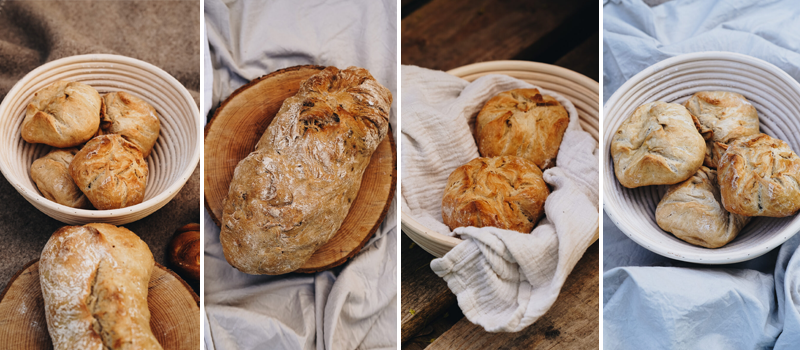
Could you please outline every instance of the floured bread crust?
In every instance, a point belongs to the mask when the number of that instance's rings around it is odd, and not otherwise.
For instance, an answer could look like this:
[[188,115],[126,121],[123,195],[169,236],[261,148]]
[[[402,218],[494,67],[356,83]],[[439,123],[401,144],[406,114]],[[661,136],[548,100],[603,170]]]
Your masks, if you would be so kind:
[[730,142],[736,138],[759,134],[759,120],[756,109],[745,97],[738,93],[722,91],[702,91],[694,94],[684,105],[696,120],[696,127],[706,141],[707,145],[704,163],[707,167],[717,168],[719,160]]
[[703,166],[693,177],[681,183],[671,186],[656,208],[656,221],[662,229],[689,243],[709,248],[716,248],[721,247],[733,240],[745,225],[750,221],[749,217],[743,216],[728,212],[722,205],[720,193],[717,183],[717,174],[715,170]]
[[519,156],[533,161],[539,168],[543,170],[554,166],[563,135],[569,123],[569,116],[565,108],[553,97],[540,94],[539,89],[517,89],[500,93],[488,101],[477,116],[476,127],[477,141],[480,153],[484,157],[492,157],[508,155]]
[[37,92],[27,107],[26,115],[21,128],[21,135],[24,140],[30,143],[41,143],[60,148],[65,148],[77,146],[89,140],[97,132],[100,122],[100,112],[102,101],[99,94],[95,89],[88,85],[76,82],[58,81]]
[[530,160],[515,155],[489,158],[477,158],[458,168],[449,176],[442,202],[442,215],[444,223],[452,230],[458,227],[482,227],[491,226],[530,234],[536,224],[544,214],[544,203],[549,194],[549,190],[538,167]]
[[143,202],[148,174],[148,166],[139,148],[115,134],[97,136],[89,141],[75,156],[70,165],[70,173],[79,189],[86,195],[95,208],[102,210],[123,208]]
[[91,204],[74,182],[69,172],[69,166],[74,156],[79,150],[75,148],[67,149],[54,149],[46,155],[34,161],[31,166],[30,174],[41,194],[47,199],[69,207],[86,209],[91,208]]
[[158,114],[152,106],[143,100],[133,95],[123,91],[107,93],[103,96],[104,106],[101,111],[101,134],[118,134],[135,145],[141,150],[144,157],[148,157],[159,135],[160,125]]
[[628,119],[624,121],[612,138],[610,152],[614,162],[614,170],[619,183],[626,187],[631,188],[643,186],[664,184],[669,185],[681,182],[693,176],[703,163],[705,155],[705,141],[696,128],[691,116],[683,105],[658,101],[645,104],[637,108]]
[[351,67],[341,71],[334,67],[328,67],[301,84],[300,89],[296,95],[285,100],[281,108],[259,141],[255,150],[237,165],[224,206],[220,238],[225,257],[231,265],[244,272],[252,274],[283,274],[300,268],[320,246],[327,242],[341,226],[359,190],[363,173],[373,153],[388,131],[388,120],[392,97],[388,89],[382,86],[364,69]]
[[742,215],[754,216],[784,217],[794,214],[800,207],[800,159],[784,141],[762,134],[738,138],[731,142],[727,150],[720,159],[718,172],[722,203],[728,211]]
[[39,264],[39,271],[48,330],[55,350],[85,349],[90,350],[121,349],[162,349],[150,329],[150,314],[147,304],[148,285],[154,264],[154,259],[147,245],[132,232],[124,228],[106,224],[90,224],[83,226],[64,226],[54,233],[43,250]]

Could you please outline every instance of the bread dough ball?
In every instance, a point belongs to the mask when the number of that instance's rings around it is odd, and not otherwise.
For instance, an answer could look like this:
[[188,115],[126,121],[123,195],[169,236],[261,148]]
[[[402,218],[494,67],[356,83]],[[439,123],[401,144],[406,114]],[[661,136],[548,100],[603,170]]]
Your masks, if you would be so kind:
[[759,121],[756,109],[745,97],[738,93],[723,91],[704,91],[695,93],[684,105],[687,109],[696,119],[696,125],[707,144],[704,165],[717,169],[719,160],[730,142],[734,139],[759,133]]
[[800,207],[800,159],[784,141],[762,134],[757,134],[734,140],[720,159],[718,172],[722,203],[728,211],[742,215],[752,216],[785,217],[794,214]]
[[493,157],[510,155],[522,157],[533,161],[539,168],[543,170],[554,166],[563,135],[569,123],[569,116],[565,108],[553,97],[540,94],[539,89],[517,89],[500,93],[488,101],[477,116],[476,127],[477,141],[480,154],[484,157]]
[[645,104],[637,108],[628,119],[624,121],[612,138],[610,152],[614,162],[614,170],[618,181],[625,187],[632,188],[643,186],[664,184],[669,185],[681,182],[694,175],[703,163],[706,148],[704,139],[697,130],[691,116],[683,105],[658,101]]
[[530,233],[535,225],[544,214],[544,203],[550,191],[542,178],[542,173],[532,161],[516,156],[504,156],[491,158],[477,158],[458,168],[449,176],[442,202],[442,216],[446,225],[452,230],[458,227],[484,227],[489,226],[526,233]]
[[717,174],[715,170],[704,166],[693,176],[684,182],[671,186],[666,194],[659,203],[656,210],[656,221],[662,229],[689,243],[709,248],[716,248],[721,247],[733,240],[745,225],[749,222],[751,218],[727,212],[721,202],[720,191],[717,184]]
[[96,208],[102,210],[123,208],[143,202],[148,173],[148,166],[139,149],[131,143],[123,139],[120,135],[111,134],[96,137],[89,141],[75,156],[70,165],[70,172],[76,184]]
[[79,150],[75,148],[67,149],[54,149],[46,155],[32,162],[30,175],[42,195],[49,200],[69,207],[86,209],[91,208],[90,202],[73,181],[72,177],[69,172],[69,166],[74,156]]
[[159,135],[160,125],[158,114],[154,108],[142,99],[125,92],[120,91],[109,93],[103,96],[104,106],[101,116],[101,124],[102,134],[118,134],[141,149],[144,157],[148,157]]
[[59,148],[66,148],[80,145],[92,138],[99,128],[100,120],[100,112],[102,101],[99,94],[95,89],[88,85],[76,82],[58,81],[37,92],[27,107],[26,116],[22,124],[21,135],[24,140],[30,143],[40,143]]

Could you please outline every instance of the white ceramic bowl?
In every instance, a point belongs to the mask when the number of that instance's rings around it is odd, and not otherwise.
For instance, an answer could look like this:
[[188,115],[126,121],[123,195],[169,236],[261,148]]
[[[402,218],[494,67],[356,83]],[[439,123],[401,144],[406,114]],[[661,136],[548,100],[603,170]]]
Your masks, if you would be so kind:
[[[91,222],[105,222],[117,225],[125,224],[143,218],[167,204],[180,190],[192,174],[198,163],[202,146],[202,126],[198,108],[188,91],[173,77],[154,65],[128,57],[104,54],[92,54],[64,58],[46,63],[26,75],[10,90],[0,106],[0,171],[22,196],[42,212],[55,219],[68,224],[83,224]],[[41,195],[29,175],[30,166],[34,160],[46,154],[52,147],[46,145],[26,143],[21,137],[20,131],[26,108],[34,93],[57,80],[78,81],[92,86],[102,94],[113,91],[125,91],[142,98],[153,106],[159,114],[161,123],[160,135],[153,150],[148,158],[149,173],[144,201],[134,206],[111,210],[89,210],[72,208],[50,201]]]
[[[564,68],[548,64],[524,61],[492,61],[468,65],[448,71],[448,73],[462,78],[468,81],[473,81],[484,75],[493,74],[503,74],[558,93],[571,101],[578,111],[581,127],[596,139],[598,138],[599,118],[599,86],[597,82],[583,75]],[[403,212],[401,219],[401,228],[412,240],[429,253],[437,257],[441,257],[462,241],[457,238],[443,235],[424,226],[415,220],[407,213]]]
[[800,151],[800,84],[782,70],[767,62],[748,56],[726,52],[702,52],[677,56],[660,62],[635,75],[617,90],[605,105],[603,137],[604,143],[603,191],[604,195],[604,209],[615,225],[635,242],[652,251],[663,256],[683,261],[706,264],[724,264],[748,260],[764,254],[786,241],[800,229],[800,218],[796,215],[781,219],[761,217],[754,218],[739,234],[735,240],[720,248],[712,249],[691,245],[660,229],[655,220],[655,209],[668,186],[648,186],[629,190],[620,185],[614,174],[613,161],[609,153],[611,137],[639,105],[653,101],[684,103],[695,92],[707,90],[720,90],[737,92],[745,96],[758,110],[762,132],[787,142],[795,152]]

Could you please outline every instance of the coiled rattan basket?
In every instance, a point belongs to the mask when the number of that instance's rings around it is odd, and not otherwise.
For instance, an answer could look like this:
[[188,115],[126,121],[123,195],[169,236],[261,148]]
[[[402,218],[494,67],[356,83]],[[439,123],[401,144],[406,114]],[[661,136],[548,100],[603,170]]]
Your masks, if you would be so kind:
[[[468,81],[473,81],[484,75],[493,74],[503,74],[558,93],[571,101],[578,111],[581,127],[598,140],[599,116],[599,86],[597,82],[585,76],[570,70],[557,66],[541,63],[522,61],[492,61],[473,64],[461,67],[448,71],[448,73],[462,78]],[[442,235],[422,225],[403,211],[401,221],[401,228],[410,238],[426,251],[437,257],[441,257],[462,241],[457,238]]]
[[638,106],[647,102],[656,101],[683,103],[695,92],[707,90],[721,90],[737,92],[745,96],[758,110],[762,132],[786,141],[796,153],[800,148],[800,84],[782,70],[767,62],[748,56],[726,52],[703,52],[677,56],[660,62],[635,75],[617,90],[605,105],[603,137],[604,156],[603,179],[604,209],[615,225],[630,238],[647,249],[663,256],[683,261],[708,264],[724,264],[748,260],[764,254],[786,241],[800,229],[800,218],[796,215],[781,219],[761,217],[754,218],[739,234],[735,240],[720,248],[712,249],[691,245],[660,229],[655,220],[655,209],[668,186],[648,186],[629,190],[620,185],[614,174],[613,162],[609,153],[611,137]]
[[[198,109],[189,92],[173,77],[154,65],[135,59],[118,55],[92,54],[68,57],[49,62],[34,70],[21,79],[9,92],[0,106],[0,171],[22,196],[38,209],[53,218],[68,224],[82,224],[92,222],[105,222],[118,225],[124,224],[143,218],[167,204],[180,190],[190,177],[197,166],[202,148],[202,127]],[[88,210],[71,208],[48,200],[41,195],[29,175],[30,166],[34,160],[46,154],[52,147],[46,145],[26,143],[21,137],[20,128],[25,116],[25,109],[35,92],[58,80],[78,81],[92,86],[102,94],[113,91],[125,91],[142,98],[153,106],[159,114],[161,125],[160,135],[151,154],[147,159],[149,171],[144,201],[134,206],[111,210]]]

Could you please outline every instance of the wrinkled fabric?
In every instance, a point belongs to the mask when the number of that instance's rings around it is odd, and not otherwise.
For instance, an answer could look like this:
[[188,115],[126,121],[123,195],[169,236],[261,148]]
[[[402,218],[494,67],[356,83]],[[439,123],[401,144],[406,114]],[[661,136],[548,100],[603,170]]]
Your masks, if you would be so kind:
[[552,189],[545,203],[545,216],[530,234],[489,227],[479,228],[472,227],[458,228],[453,232],[444,224],[441,215],[441,201],[448,176],[458,167],[479,156],[471,129],[476,114],[491,97],[503,91],[519,88],[531,88],[531,84],[503,75],[487,75],[471,83],[443,72],[411,66],[402,66],[404,126],[402,132],[402,151],[403,205],[414,219],[443,235],[457,235],[464,240],[444,256],[431,262],[431,269],[446,281],[458,300],[459,306],[467,319],[490,332],[517,332],[532,324],[553,305],[565,280],[587,248],[593,242],[598,229],[598,173],[597,142],[580,127],[576,110],[569,100],[541,88],[541,93],[554,95],[570,114],[570,121],[559,150],[555,167],[546,170],[542,176]]
[[[616,349],[665,348],[738,349],[770,348],[795,350],[800,342],[800,236],[795,236],[778,248],[750,261],[721,266],[701,265],[672,260],[653,253],[635,243],[614,226],[608,216],[604,216],[603,251],[604,289],[603,293],[604,347]],[[637,0],[609,0],[604,6],[604,101],[608,99],[626,81],[642,70],[664,59],[685,53],[704,51],[732,51],[756,57],[776,65],[796,79],[800,79],[800,9],[795,1],[721,0],[716,1],[674,0],[652,8]]]
[[[205,320],[206,327],[204,337],[207,349],[394,349],[397,345],[397,237],[396,199],[380,228],[357,255],[341,267],[314,274],[290,274],[279,276],[258,276],[241,273],[226,263],[219,240],[219,230],[204,208]],[[390,89],[396,101],[396,3],[392,1],[371,2],[355,1],[232,1],[206,0],[205,7],[207,44],[206,73],[204,84],[206,114],[239,87],[253,79],[286,67],[309,64],[345,68],[352,65],[366,68],[383,85]],[[397,129],[395,106],[389,114],[393,132]]]

